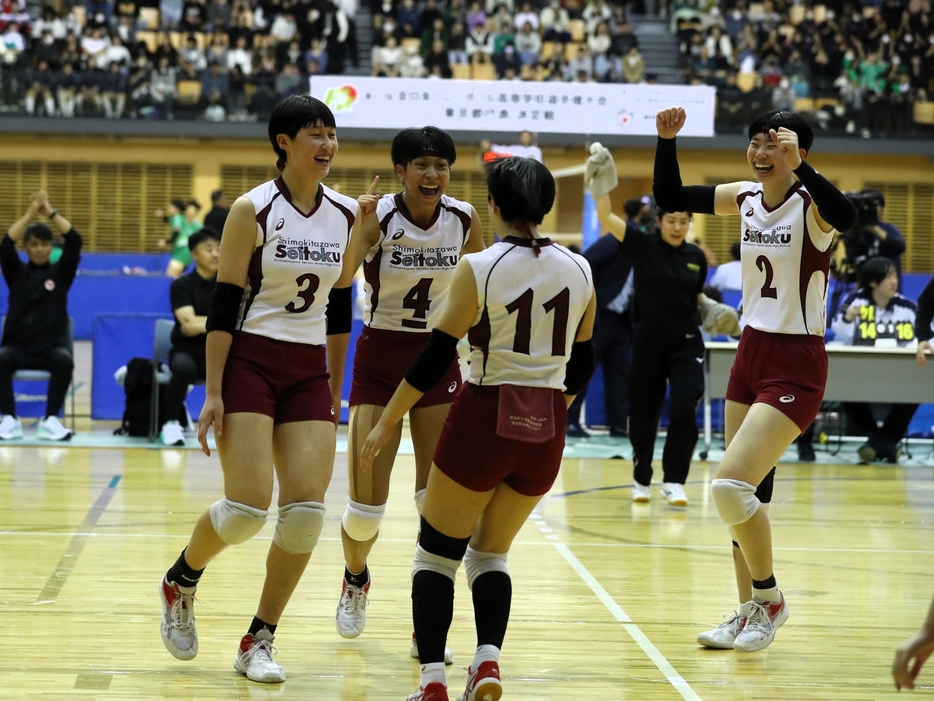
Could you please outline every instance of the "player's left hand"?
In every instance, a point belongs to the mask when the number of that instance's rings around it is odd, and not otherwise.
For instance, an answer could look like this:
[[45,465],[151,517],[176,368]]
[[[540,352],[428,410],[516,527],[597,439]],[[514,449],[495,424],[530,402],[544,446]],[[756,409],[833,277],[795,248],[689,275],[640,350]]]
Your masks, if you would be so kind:
[[372,429],[367,438],[360,453],[360,466],[365,473],[369,473],[372,469],[372,465],[380,451],[392,435],[393,431],[393,427],[387,427],[379,422]]
[[893,676],[897,690],[915,688],[915,680],[925,662],[934,650],[934,635],[922,628],[905,641],[897,648],[892,668]]
[[920,341],[916,350],[916,358],[919,365],[923,367],[927,365],[927,361],[925,356],[925,352],[930,353],[934,353],[934,351],[930,342],[925,340],[926,341]]
[[799,152],[798,137],[795,132],[784,127],[780,127],[777,131],[774,128],[769,130],[770,137],[778,146],[787,165],[793,170],[797,168],[801,165],[802,159]]
[[377,205],[382,196],[378,193],[379,176],[377,175],[364,195],[359,196],[357,200],[359,208],[359,212],[358,216],[362,219],[375,215]]

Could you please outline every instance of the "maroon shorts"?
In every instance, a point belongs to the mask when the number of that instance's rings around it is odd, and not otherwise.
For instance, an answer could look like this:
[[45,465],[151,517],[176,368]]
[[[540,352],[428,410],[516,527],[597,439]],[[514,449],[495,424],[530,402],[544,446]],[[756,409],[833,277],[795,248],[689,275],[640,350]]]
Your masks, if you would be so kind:
[[804,432],[814,420],[820,408],[828,375],[828,361],[823,338],[819,336],[767,333],[747,326],[741,336],[735,360],[730,373],[725,399],[743,404],[764,403],[774,407],[790,418]]
[[276,424],[304,421],[337,421],[328,382],[325,347],[279,340],[243,332],[235,332],[226,363],[222,384],[222,396],[226,414],[245,412],[265,414],[273,418]]
[[467,383],[457,397],[445,423],[433,461],[442,472],[462,486],[473,491],[486,492],[503,483],[525,496],[541,496],[549,491],[557,477],[564,449],[567,420],[567,408],[564,395],[555,389],[553,399],[555,426],[555,437],[547,442],[533,443],[500,437],[497,433],[497,421],[499,398],[499,386],[480,387]]
[[[430,334],[375,329],[365,326],[357,341],[353,365],[352,386],[349,402],[350,406],[363,405],[386,406],[402,380],[409,366],[427,342]],[[413,407],[418,408],[452,403],[461,386],[462,381],[459,363],[455,361],[441,382],[423,396]]]

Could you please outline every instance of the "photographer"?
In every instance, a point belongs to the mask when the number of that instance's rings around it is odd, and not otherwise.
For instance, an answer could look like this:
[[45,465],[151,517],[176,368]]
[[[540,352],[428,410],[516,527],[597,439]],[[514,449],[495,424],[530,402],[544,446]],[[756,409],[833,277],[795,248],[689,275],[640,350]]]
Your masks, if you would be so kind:
[[[885,257],[877,256],[864,261],[858,268],[859,288],[849,293],[844,299],[832,323],[836,340],[846,345],[885,347],[902,347],[916,345],[915,328],[917,304],[897,292],[898,274],[893,262]],[[867,435],[867,440],[857,451],[862,461],[867,463],[881,460],[896,463],[901,452],[898,446],[919,405],[897,403],[889,404],[883,425],[878,427],[870,404],[844,402],[843,407],[857,435]]]
[[847,197],[857,210],[857,222],[853,228],[840,234],[839,242],[843,247],[835,257],[836,262],[835,271],[838,280],[853,283],[856,278],[855,270],[864,261],[871,257],[882,256],[893,261],[899,280],[898,291],[901,291],[901,269],[900,256],[907,249],[904,240],[897,227],[882,220],[885,203],[884,196],[876,190],[866,189],[859,192],[846,193]]

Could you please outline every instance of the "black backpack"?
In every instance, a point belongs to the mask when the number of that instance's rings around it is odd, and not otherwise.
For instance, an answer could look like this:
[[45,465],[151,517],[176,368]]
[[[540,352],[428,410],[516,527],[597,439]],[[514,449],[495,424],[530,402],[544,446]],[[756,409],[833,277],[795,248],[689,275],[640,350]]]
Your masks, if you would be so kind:
[[[114,434],[144,437],[149,435],[150,427],[153,372],[153,360],[139,357],[130,360],[127,365],[127,371],[124,381],[126,401],[121,427],[115,430]],[[167,384],[158,384],[159,400],[158,405],[159,413],[157,429],[166,421],[166,402]],[[185,425],[185,416],[178,418]]]

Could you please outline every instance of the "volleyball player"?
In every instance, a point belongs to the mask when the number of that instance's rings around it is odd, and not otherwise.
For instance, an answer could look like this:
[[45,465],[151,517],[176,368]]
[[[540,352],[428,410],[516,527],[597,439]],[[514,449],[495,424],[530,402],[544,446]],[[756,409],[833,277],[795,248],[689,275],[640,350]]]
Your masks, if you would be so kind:
[[[460,254],[480,251],[484,248],[480,218],[472,205],[444,195],[457,154],[452,137],[440,128],[429,127],[404,129],[393,140],[391,154],[395,172],[403,187],[402,193],[380,196],[375,192],[378,179],[360,200],[360,214],[338,287],[349,286],[360,263],[364,263],[366,298],[363,329],[355,352],[350,407],[348,464],[349,476],[349,501],[342,519],[342,536],[345,564],[343,586],[334,621],[340,635],[349,639],[362,634],[366,623],[367,595],[372,581],[365,561],[376,540],[388,497],[391,470],[401,437],[402,421],[396,423],[391,441],[384,449],[370,472],[361,471],[358,456],[364,440],[378,420],[410,363],[424,346],[441,314]],[[415,504],[420,514],[429,471],[441,430],[461,381],[460,365],[452,360],[443,381],[410,409],[409,416],[416,463]],[[414,637],[409,652],[418,657]],[[454,660],[448,650],[446,658],[449,664]]]
[[712,186],[682,186],[674,139],[686,120],[684,108],[671,108],[658,112],[654,194],[662,208],[741,217],[743,302],[745,325],[728,383],[725,412],[726,450],[710,489],[716,509],[733,534],[736,580],[742,606],[716,629],[698,635],[700,645],[751,652],[766,648],[790,612],[774,576],[770,526],[765,506],[755,492],[786,449],[811,424],[821,404],[827,373],[827,358],[823,340],[831,243],[835,230],[847,230],[855,224],[856,210],[844,195],[804,160],[813,142],[812,129],[800,115],[785,111],[766,112],[749,126],[746,157],[755,180]]
[[555,183],[549,171],[535,160],[511,156],[487,167],[490,218],[502,240],[485,251],[464,256],[458,264],[443,311],[428,341],[411,366],[362,447],[361,470],[372,469],[383,446],[388,445],[402,416],[444,378],[455,356],[457,340],[467,333],[471,346],[469,376],[446,421],[428,478],[412,577],[413,616],[421,665],[421,684],[408,701],[448,701],[444,659],[445,640],[453,615],[454,579],[462,558],[473,597],[478,644],[461,701],[501,698],[499,659],[508,621],[512,587],[506,558],[512,541],[535,506],[555,482],[565,440],[567,406],[594,371],[594,351],[591,336],[596,303],[590,269],[585,259],[541,236],[536,229],[555,201]]
[[704,391],[703,363],[705,350],[698,323],[698,309],[705,329],[715,333],[740,334],[737,312],[728,306],[709,300],[703,292],[707,271],[707,257],[699,247],[685,240],[691,221],[691,212],[658,210],[656,231],[642,231],[612,212],[609,194],[617,185],[616,168],[609,151],[599,144],[594,144],[585,172],[594,199],[601,227],[620,241],[622,252],[632,261],[635,322],[631,367],[629,437],[633,447],[633,502],[649,502],[651,495],[652,461],[666,387],[670,387],[669,424],[663,452],[663,482],[659,491],[670,505],[684,507],[689,504],[684,488],[698,437],[696,410]]
[[234,668],[256,682],[283,682],[286,671],[272,659],[274,634],[280,617],[309,560],[325,521],[324,497],[332,473],[336,440],[334,403],[326,362],[326,339],[346,339],[350,329],[350,289],[334,290],[357,209],[357,202],[322,185],[338,148],[334,117],[325,104],[309,96],[291,96],[278,104],[270,117],[268,130],[281,174],[236,200],[225,225],[216,287],[206,323],[206,400],[199,419],[199,440],[208,456],[207,429],[213,424],[224,477],[224,497],[202,514],[186,547],[160,583],[163,606],[162,637],[167,649],[178,659],[192,659],[199,650],[193,609],[195,589],[206,565],[227,546],[243,543],[257,534],[265,525],[273,491],[273,467],[280,485],[275,534],[266,559],[266,577],[257,612],[240,644]]

